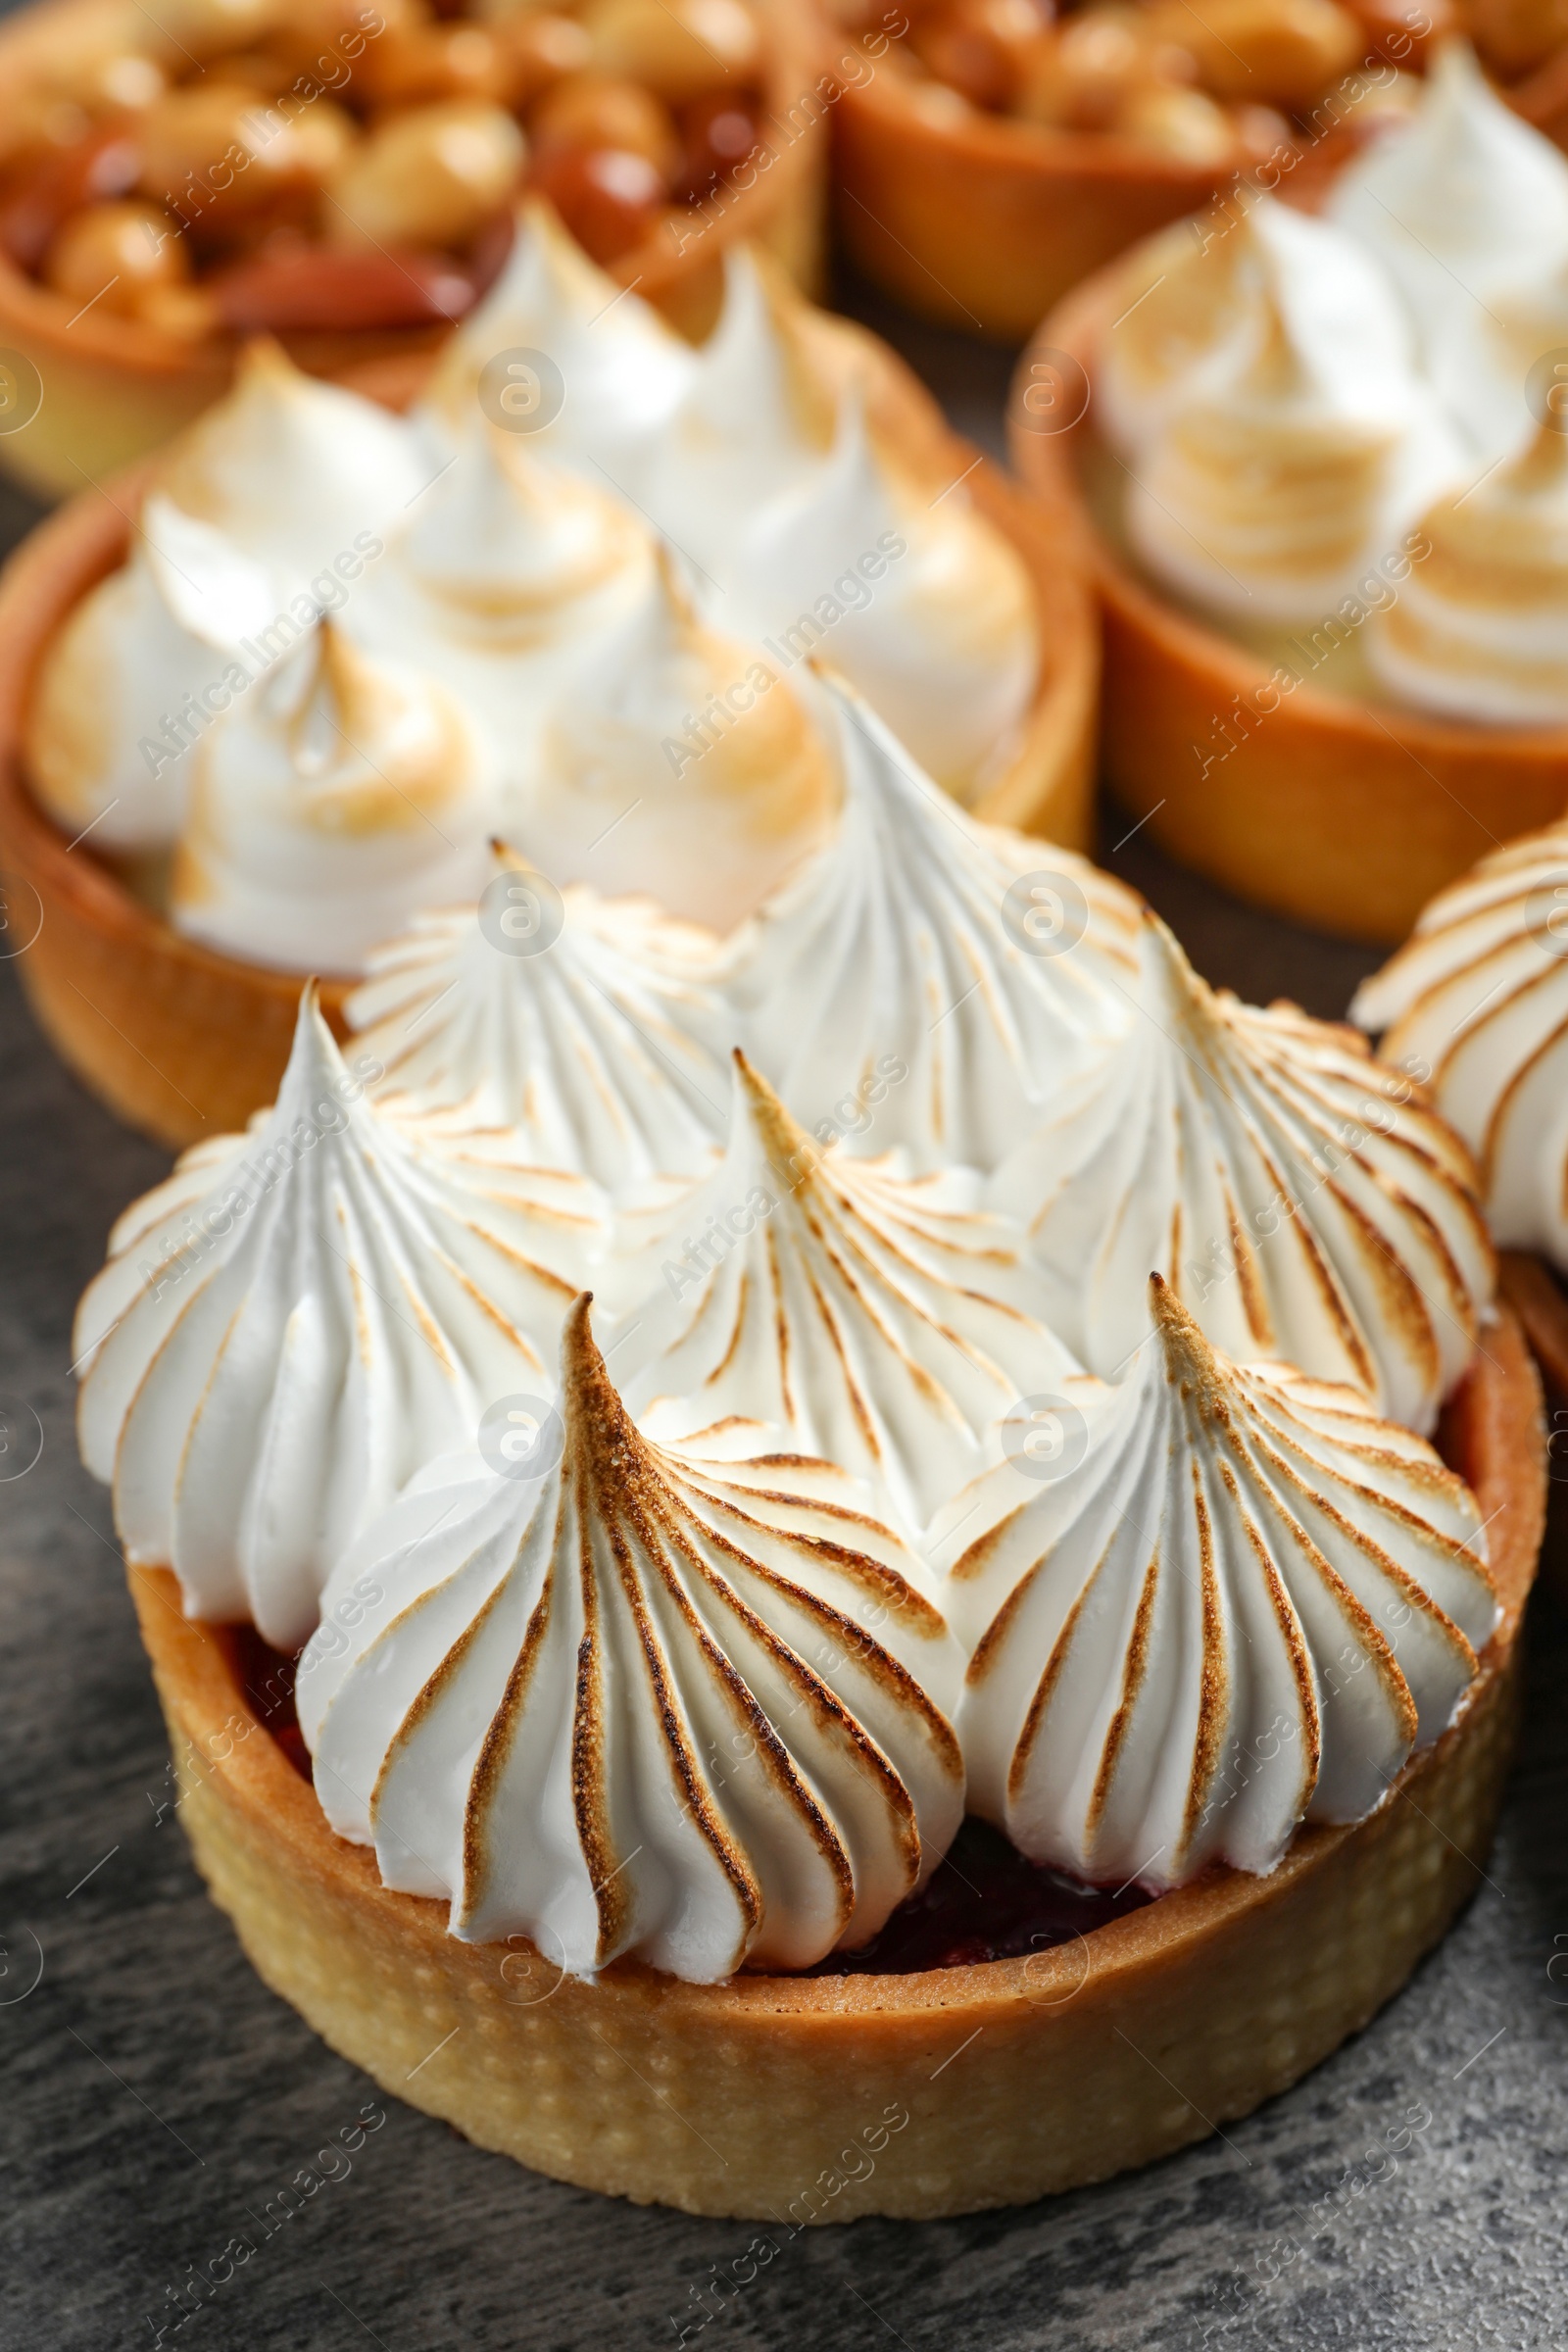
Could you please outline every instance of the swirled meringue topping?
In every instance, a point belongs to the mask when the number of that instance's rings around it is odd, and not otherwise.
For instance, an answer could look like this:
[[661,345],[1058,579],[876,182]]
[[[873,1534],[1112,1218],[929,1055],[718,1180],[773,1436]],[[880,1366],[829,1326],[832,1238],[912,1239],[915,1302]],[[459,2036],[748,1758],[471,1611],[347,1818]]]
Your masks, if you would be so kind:
[[467,1941],[528,1936],[550,1968],[587,1975],[627,1954],[692,1982],[718,1982],[741,1967],[802,1969],[839,1945],[864,1942],[937,1861],[962,1815],[963,1767],[944,1707],[956,1693],[962,1663],[914,1556],[858,1507],[843,1473],[775,1454],[752,1461],[649,1444],[623,1410],[590,1333],[585,1298],[570,1315],[562,1344],[560,1460],[531,1482],[488,1473],[476,1460],[441,1462],[348,1553],[324,1599],[322,1627],[302,1660],[297,1689],[319,1799],[338,1834],[371,1845],[387,1885],[450,1901],[450,1931]]
[[996,1173],[989,1199],[1025,1225],[1049,1286],[1048,1320],[1090,1370],[1113,1376],[1147,1334],[1146,1279],[1156,1270],[1208,1335],[1236,1358],[1279,1358],[1317,1378],[1353,1385],[1391,1417],[1423,1432],[1469,1362],[1495,1275],[1469,1154],[1412,1083],[1378,1066],[1350,1031],[1315,1021],[1284,1003],[1261,1010],[1207,987],[1158,918],[1147,914],[1139,1017],[1123,1042],[1062,1095],[1035,1135]]
[[[922,1170],[963,1161],[989,1169],[1039,1123],[1063,1081],[1126,1024],[1137,967],[1138,901],[1108,877],[1056,846],[977,824],[920,773],[872,711],[830,680],[845,784],[844,815],[834,840],[731,942],[718,975],[737,1012],[748,1053],[796,1117],[821,1139],[844,1134],[848,1150],[878,1153],[903,1146]],[[895,1064],[906,1075],[880,1085]]]
[[959,799],[971,798],[1012,755],[1038,681],[1041,648],[1034,594],[1026,566],[1009,542],[972,508],[961,484],[918,485],[900,471],[867,432],[862,397],[853,388],[844,401],[832,450],[810,473],[760,511],[722,563],[730,593],[720,608],[730,624],[791,660],[816,648],[868,699],[920,765]]
[[1568,823],[1560,823],[1495,852],[1427,906],[1409,941],[1356,995],[1350,1015],[1368,1030],[1384,1032],[1380,1053],[1391,1063],[1428,1068],[1432,1094],[1441,1111],[1476,1152],[1491,1230],[1501,1247],[1541,1250],[1568,1271]]
[[600,1199],[583,1180],[518,1168],[501,1153],[377,1113],[363,1098],[368,1059],[347,1069],[308,988],[279,1100],[244,1136],[221,1137],[186,1152],[172,1177],[124,1213],[112,1233],[109,1261],[80,1300],[73,1345],[84,1363],[77,1431],[87,1469],[113,1486],[117,1525],[129,1560],[172,1567],[191,1617],[251,1620],[275,1647],[294,1650],[312,1630],[326,1573],[364,1523],[431,1456],[469,1442],[488,1404],[545,1382],[556,1334],[603,1232]]
[[[697,971],[691,942],[648,903],[602,901],[581,886],[566,890],[561,935],[538,954],[511,954],[512,939],[472,906],[419,913],[407,934],[370,956],[368,981],[348,1001],[348,1018],[393,1087],[480,1126],[511,1130],[520,1154],[539,1165],[583,1171],[616,1198],[661,1177],[695,1177],[708,1171],[721,1143],[729,1081],[721,1059],[705,1041],[723,1032],[724,1015]],[[498,847],[492,878],[518,877],[525,901],[531,878],[521,861]]]
[[649,597],[654,548],[637,515],[605,491],[543,463],[516,439],[481,423],[461,442],[455,459],[413,508],[408,525],[376,567],[355,614],[356,628],[381,655],[394,655],[446,686],[488,731],[498,764],[514,770],[527,765],[549,702],[574,691],[581,668],[594,660],[606,637]]
[[945,1605],[971,1653],[960,1715],[972,1808],[998,1823],[1024,1854],[1094,1882],[1168,1888],[1216,1860],[1258,1874],[1274,1868],[1299,1821],[1353,1822],[1375,1810],[1413,1748],[1427,1747],[1455,1716],[1497,1617],[1476,1500],[1422,1440],[1375,1415],[1361,1396],[1283,1367],[1238,1367],[1214,1349],[1156,1275],[1150,1285],[1153,1330],[1120,1386],[1086,1403],[1091,1441],[1054,1481],[1031,1480],[1004,1461],[954,1503]]
[[1320,229],[1338,247],[1332,266],[1342,276],[1332,299],[1311,310],[1287,291],[1283,276],[1257,285],[1249,298],[1246,330],[1190,377],[1143,447],[1129,487],[1125,512],[1127,536],[1140,559],[1162,581],[1207,609],[1245,622],[1295,624],[1320,617],[1396,539],[1435,495],[1467,470],[1461,444],[1412,364],[1396,301],[1348,240]]
[[750,516],[814,470],[833,442],[836,408],[832,388],[796,325],[802,299],[781,281],[765,277],[753,251],[737,247],[725,255],[725,296],[717,328],[698,353],[683,398],[651,451],[644,478],[646,505],[662,531],[727,586],[737,536]]
[[238,700],[200,744],[193,764],[191,810],[174,864],[169,912],[176,928],[225,953],[285,969],[358,973],[371,948],[402,927],[418,906],[475,895],[482,878],[493,818],[492,785],[479,738],[450,696],[430,681],[373,661],[324,622],[280,667]]
[[1422,515],[1417,529],[1431,550],[1411,572],[1398,599],[1370,616],[1366,650],[1373,672],[1390,692],[1415,705],[1458,717],[1504,725],[1559,725],[1568,719],[1568,431],[1553,417],[1540,427],[1522,453],[1488,472],[1463,493],[1443,497]]
[[[637,490],[648,447],[666,425],[692,380],[697,363],[691,350],[634,290],[620,288],[583,253],[546,203],[534,197],[519,207],[514,244],[505,269],[485,298],[447,342],[429,384],[412,416],[433,444],[449,448],[480,424],[480,384],[487,367],[514,355],[523,363],[515,380],[497,384],[492,395],[511,428],[525,432],[549,455],[617,488]],[[552,416],[557,386],[541,382],[534,363],[541,354],[559,373],[561,404]]]
[[160,849],[173,843],[183,817],[188,794],[188,749],[172,749],[198,731],[182,706],[195,700],[200,725],[232,691],[231,667],[241,641],[270,623],[277,601],[268,573],[211,526],[193,519],[158,493],[147,498],[128,562],[99,583],[77,604],[46,652],[26,719],[25,747],[30,779],[43,806],[74,835],[91,824],[96,845],[111,850]]
[[1466,42],[1450,40],[1441,51],[1425,82],[1423,103],[1411,122],[1392,128],[1338,177],[1326,202],[1326,214],[1379,261],[1396,283],[1414,319],[1425,367],[1452,411],[1486,435],[1467,385],[1487,335],[1492,297],[1505,287],[1547,277],[1568,263],[1568,161],[1492,90]]
[[714,632],[699,617],[662,558],[652,590],[638,611],[598,646],[591,673],[552,709],[532,769],[510,774],[501,828],[559,884],[584,881],[606,896],[648,893],[674,915],[727,932],[824,839],[838,805],[839,785],[830,752],[808,709],[760,653]]
[[1013,1228],[974,1207],[974,1187],[956,1174],[911,1179],[817,1146],[792,1118],[738,1052],[729,1146],[719,1169],[662,1227],[644,1258],[645,1297],[623,1316],[614,1341],[615,1369],[631,1406],[662,1435],[682,1437],[738,1414],[775,1422],[802,1447],[864,1477],[905,1525],[917,1530],[983,1462],[987,1438],[1012,1404],[1078,1370],[1039,1316],[1045,1298]]
[[408,424],[359,396],[305,375],[270,341],[258,341],[242,352],[232,389],[177,438],[156,467],[155,486],[186,514],[228,535],[243,552],[271,566],[290,594],[304,591],[342,555],[371,558],[428,478]]

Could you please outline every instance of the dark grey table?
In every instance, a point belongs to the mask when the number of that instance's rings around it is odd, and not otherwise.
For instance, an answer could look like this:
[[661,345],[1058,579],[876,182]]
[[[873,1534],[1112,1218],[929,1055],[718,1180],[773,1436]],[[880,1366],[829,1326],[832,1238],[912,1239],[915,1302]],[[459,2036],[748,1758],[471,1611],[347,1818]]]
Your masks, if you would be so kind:
[[[1387,2013],[1295,2091],[1195,2150],[1112,2184],[1021,2211],[922,2227],[867,2221],[805,2234],[728,2302],[701,2298],[711,2268],[740,2255],[753,2232],[576,2193],[524,2172],[392,2100],[358,2157],[187,2320],[171,2296],[358,2113],[374,2088],[260,1985],[199,1886],[167,1796],[165,1740],[113,1541],[107,1499],[77,1466],[72,1428],[70,1318],[114,1215],[167,1164],[90,1102],[35,1036],[9,968],[0,965],[0,1386],[14,1430],[42,1435],[35,1466],[0,1487],[0,2127],[6,2155],[0,2328],[3,2352],[84,2352],[193,2341],[215,2352],[348,2352],[368,2340],[391,2352],[593,2352],[700,2343],[704,2351],[1080,2352],[1222,2343],[1249,2352],[1302,2345],[1424,2352],[1560,2346],[1568,2336],[1563,2170],[1568,2154],[1568,1731],[1562,1703],[1568,1626],[1550,1589],[1533,1605],[1527,1731],[1498,1846],[1457,1930]],[[1205,973],[1257,999],[1288,992],[1316,1012],[1338,1014],[1369,957],[1248,911],[1175,870],[1108,812],[1104,854],[1167,914]],[[995,445],[1005,360],[898,323],[862,301],[942,392],[959,424]],[[1391,2162],[1366,2158],[1413,2109],[1431,2119]],[[11,538],[29,517],[16,499],[0,506]]]

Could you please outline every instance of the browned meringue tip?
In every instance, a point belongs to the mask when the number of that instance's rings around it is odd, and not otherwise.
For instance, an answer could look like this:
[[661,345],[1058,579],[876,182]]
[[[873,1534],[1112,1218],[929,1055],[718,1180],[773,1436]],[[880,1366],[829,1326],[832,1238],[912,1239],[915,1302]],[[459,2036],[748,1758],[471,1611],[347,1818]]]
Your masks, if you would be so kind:
[[1169,1375],[1176,1381],[1186,1380],[1207,1389],[1220,1385],[1226,1364],[1163,1276],[1156,1271],[1150,1274],[1148,1296],[1155,1335],[1160,1342]]

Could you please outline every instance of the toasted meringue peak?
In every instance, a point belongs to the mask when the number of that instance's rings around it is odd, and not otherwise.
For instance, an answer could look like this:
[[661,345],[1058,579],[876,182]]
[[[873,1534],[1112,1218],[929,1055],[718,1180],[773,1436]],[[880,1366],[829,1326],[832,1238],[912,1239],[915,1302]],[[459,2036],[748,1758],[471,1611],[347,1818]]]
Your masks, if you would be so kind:
[[427,479],[407,424],[362,397],[305,375],[269,340],[246,346],[231,390],[180,435],[157,465],[155,486],[186,514],[228,534],[244,552],[274,567],[290,593],[303,590],[341,556],[352,561],[380,554],[379,536],[389,531]]
[[871,710],[829,680],[845,777],[845,813],[833,841],[733,939],[722,962],[722,980],[743,1021],[748,1052],[797,1118],[821,1139],[844,1134],[848,1150],[878,1153],[903,1146],[923,1170],[962,1161],[989,1169],[1039,1123],[1062,1083],[1127,1023],[1137,968],[1139,902],[1118,884],[1055,845],[977,824],[920,773]]
[[191,1617],[251,1620],[275,1647],[295,1649],[316,1624],[318,1592],[352,1536],[432,1455],[469,1442],[488,1404],[545,1382],[555,1336],[603,1230],[600,1199],[583,1180],[520,1169],[500,1154],[375,1112],[364,1099],[368,1057],[346,1067],[308,987],[279,1101],[242,1136],[221,1137],[186,1152],[172,1177],[124,1213],[111,1236],[109,1260],[78,1305],[74,1347],[83,1364],[77,1431],[86,1467],[114,1487],[117,1525],[130,1560],[172,1567]]
[[1258,1874],[1273,1869],[1299,1821],[1354,1822],[1376,1809],[1413,1748],[1428,1747],[1457,1713],[1497,1616],[1476,1500],[1424,1441],[1375,1416],[1363,1396],[1282,1366],[1241,1368],[1216,1351],[1156,1275],[1149,1286],[1152,1332],[1119,1387],[1083,1401],[1091,1436],[1054,1480],[1033,1480],[1005,1460],[955,1501],[936,1535],[937,1557],[951,1559],[944,1603],[971,1655],[959,1718],[974,1810],[997,1822],[1023,1853],[1096,1883],[1174,1886],[1216,1860]]
[[835,393],[797,325],[805,305],[779,271],[766,273],[752,250],[737,247],[725,255],[725,298],[717,328],[696,357],[687,390],[651,454],[645,479],[646,504],[662,531],[725,582],[738,532],[747,517],[814,469],[832,442],[835,428]]
[[480,740],[454,701],[433,683],[371,659],[324,622],[275,671],[231,708],[200,745],[193,763],[192,810],[175,858],[170,915],[179,929],[225,953],[285,969],[357,973],[371,948],[399,929],[418,906],[474,895],[483,874],[494,798]]
[[721,636],[702,621],[662,558],[650,592],[636,612],[601,645],[590,676],[555,707],[543,733],[535,768],[510,778],[502,829],[559,882],[584,881],[608,897],[646,892],[676,916],[727,932],[824,839],[838,805],[839,787],[831,753],[804,704],[757,650]]
[[648,448],[671,416],[691,381],[697,364],[690,349],[635,291],[621,288],[588,259],[547,204],[534,197],[519,207],[515,240],[506,267],[485,298],[451,338],[413,417],[436,443],[461,441],[481,423],[480,380],[488,364],[508,353],[542,354],[560,372],[562,400],[558,414],[529,436],[551,455],[617,487],[636,486]]
[[[560,937],[538,955],[508,954],[506,937],[473,906],[419,913],[407,934],[370,956],[368,982],[349,1000],[348,1016],[367,1052],[385,1067],[387,1083],[422,1103],[449,1108],[476,1125],[511,1130],[520,1154],[539,1165],[583,1171],[617,1198],[658,1177],[695,1177],[709,1171],[722,1136],[729,1076],[707,1041],[722,1033],[725,1015],[697,971],[689,937],[646,903],[606,902],[579,885],[565,891]],[[492,861],[495,878],[527,871],[522,861],[499,847]]]
[[1491,88],[1466,42],[1446,42],[1425,80],[1423,101],[1413,121],[1389,130],[1337,177],[1324,210],[1377,259],[1396,283],[1415,322],[1424,365],[1445,399],[1485,442],[1487,432],[1467,386],[1487,338],[1492,298],[1503,288],[1545,279],[1568,264],[1568,161]]
[[1448,494],[1425,512],[1417,528],[1430,550],[1412,570],[1397,600],[1370,616],[1366,647],[1373,671],[1388,691],[1415,705],[1458,717],[1504,725],[1559,725],[1568,719],[1568,433],[1555,417],[1541,425],[1523,451],[1457,495]]
[[1157,1270],[1213,1341],[1239,1359],[1279,1358],[1317,1378],[1355,1385],[1389,1417],[1424,1432],[1470,1359],[1495,1275],[1469,1155],[1413,1083],[1377,1065],[1351,1031],[1314,1021],[1287,1004],[1254,1009],[1200,980],[1164,925],[1147,915],[1140,1015],[1125,1041],[1061,1097],[1036,1134],[995,1176],[990,1200],[1025,1225],[1048,1284],[1048,1320],[1092,1371],[1113,1376],[1147,1334],[1146,1279]]
[[[1144,445],[1127,498],[1126,528],[1137,554],[1161,580],[1209,610],[1262,625],[1317,619],[1383,555],[1437,492],[1467,471],[1462,444],[1415,368],[1396,295],[1346,237],[1317,223],[1317,267],[1293,287],[1283,266],[1295,233],[1270,254],[1274,267],[1251,273],[1244,330],[1190,375]],[[1260,255],[1277,234],[1261,205],[1248,220]]]
[[252,669],[236,659],[241,642],[272,621],[277,598],[268,573],[222,535],[155,493],[147,498],[129,560],[77,603],[45,655],[25,724],[30,781],[48,811],[74,834],[91,823],[96,846],[114,850],[162,849],[173,843],[186,809],[190,743]]
[[1426,1071],[1437,1106],[1476,1153],[1491,1229],[1501,1247],[1541,1250],[1568,1271],[1568,823],[1559,823],[1496,852],[1427,906],[1406,945],[1357,992],[1350,1013],[1365,1029],[1384,1032],[1380,1052],[1386,1061]]
[[531,1481],[488,1473],[476,1459],[441,1461],[347,1554],[325,1596],[321,1629],[301,1661],[297,1694],[320,1801],[339,1834],[373,1847],[387,1885],[450,1901],[450,1931],[467,1941],[528,1936],[551,1970],[586,1976],[626,1954],[693,1982],[720,1981],[742,1967],[800,1968],[869,1937],[938,1860],[962,1815],[962,1762],[944,1708],[956,1696],[962,1663],[914,1556],[861,1509],[841,1471],[773,1454],[755,1461],[651,1445],[624,1412],[591,1334],[584,1298],[563,1335],[557,1458]]
[[1298,300],[1321,303],[1338,277],[1333,247],[1325,256],[1319,221],[1257,195],[1239,216],[1212,225],[1200,217],[1183,220],[1136,245],[1119,266],[1118,315],[1102,336],[1096,359],[1095,392],[1099,426],[1114,450],[1132,460],[1158,431],[1193,379],[1245,331],[1250,307],[1261,290],[1287,281]]
[[819,649],[872,704],[918,763],[959,799],[970,798],[1013,752],[1038,680],[1041,643],[1034,594],[1026,567],[1005,537],[973,510],[960,484],[938,496],[908,479],[867,431],[862,397],[855,388],[845,398],[833,448],[808,474],[770,502],[733,541],[722,572],[730,592],[718,609],[728,623],[788,662]]
[[973,1189],[955,1176],[910,1179],[820,1147],[794,1122],[765,1083],[738,1052],[729,1146],[719,1169],[660,1230],[644,1257],[646,1296],[624,1315],[614,1343],[615,1370],[630,1402],[662,1435],[684,1436],[740,1413],[777,1423],[804,1450],[834,1460],[874,1486],[903,1524],[919,1530],[952,1493],[981,1467],[989,1435],[1019,1397],[1046,1390],[1078,1369],[1040,1318],[1045,1296],[1012,1228],[973,1206]]
[[543,463],[524,443],[480,421],[414,511],[409,523],[368,583],[354,625],[382,654],[397,657],[449,688],[487,732],[498,769],[524,773],[536,755],[538,731],[552,703],[575,692],[586,666],[596,663],[608,636],[645,603],[651,592],[654,560],[652,538],[634,513],[606,491]]

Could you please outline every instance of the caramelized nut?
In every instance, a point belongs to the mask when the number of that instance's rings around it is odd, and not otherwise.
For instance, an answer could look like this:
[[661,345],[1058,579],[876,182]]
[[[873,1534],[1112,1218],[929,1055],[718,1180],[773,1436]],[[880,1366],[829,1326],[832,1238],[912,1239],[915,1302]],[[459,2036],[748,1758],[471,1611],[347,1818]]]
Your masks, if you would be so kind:
[[527,149],[521,131],[504,109],[474,101],[454,101],[397,114],[375,128],[346,160],[326,188],[325,222],[328,244],[344,252],[391,245],[458,245],[470,237],[509,197],[521,172]]
[[564,76],[539,101],[529,116],[528,129],[539,150],[558,145],[589,149],[617,149],[645,156],[667,184],[682,171],[683,148],[667,109],[650,91],[636,83],[589,73]]
[[147,111],[139,129],[143,160],[139,185],[145,194],[198,214],[212,207],[230,217],[263,212],[286,191],[318,188],[337,170],[356,140],[353,120],[326,98],[293,110],[269,104],[243,85],[218,81],[171,91]]
[[700,196],[753,153],[759,142],[759,124],[755,114],[743,103],[721,92],[693,102],[681,114],[680,127],[685,149],[685,170],[679,187],[689,197]]
[[389,328],[462,318],[473,302],[470,276],[441,256],[422,253],[333,253],[319,247],[307,248],[242,265],[212,279],[210,291],[225,327],[242,334]]
[[1334,0],[1171,0],[1150,11],[1152,22],[1196,56],[1202,87],[1220,99],[1275,105],[1292,112],[1303,109],[1357,65],[1367,44],[1356,20]]
[[668,198],[665,183],[645,157],[624,150],[569,150],[562,148],[542,156],[532,182],[554,205],[567,228],[594,260],[607,265],[644,241],[656,226]]
[[510,102],[524,108],[565,76],[588,71],[592,58],[592,43],[586,29],[573,19],[549,9],[515,10],[492,26],[510,73]]
[[1111,126],[1115,133],[1180,162],[1198,168],[1223,170],[1234,160],[1237,144],[1231,121],[1222,108],[1200,91],[1152,82],[1135,92],[1119,112]]
[[360,64],[359,87],[378,105],[401,106],[466,97],[502,101],[510,100],[514,74],[504,45],[486,28],[459,22],[392,28],[367,49]]
[[178,284],[190,274],[188,246],[168,215],[138,202],[110,202],[90,205],[69,216],[50,243],[41,271],[46,283],[72,301],[124,316],[137,313],[149,288]]
[[741,0],[590,0],[582,15],[598,70],[612,76],[640,82],[673,107],[682,105],[714,87],[737,87],[756,76],[761,61],[761,37],[756,22]]
[[[1470,0],[1467,16],[1472,39],[1506,76],[1526,73],[1568,39],[1568,10],[1561,0],[1522,0],[1518,7],[1505,0],[1503,9],[1491,9],[1488,0]],[[1452,35],[1460,24],[1451,0],[1347,0],[1370,50],[1399,67],[1419,66],[1430,48]],[[1525,41],[1523,55],[1517,61],[1489,55],[1486,30],[1489,15],[1506,13],[1534,28]]]
[[1003,110],[1014,102],[1045,37],[1045,20],[1033,0],[970,0],[942,16],[914,24],[910,44],[929,72],[982,109]]
[[1025,119],[1050,126],[1086,130],[1105,129],[1145,77],[1141,44],[1129,22],[1119,13],[1092,9],[1068,24],[1054,39],[1048,39],[1030,59],[1025,78],[1015,98],[1015,111]]
[[0,245],[23,270],[35,270],[65,219],[86,205],[122,196],[135,187],[141,163],[136,147],[121,130],[110,128],[96,131],[69,146],[43,155],[0,210]]

